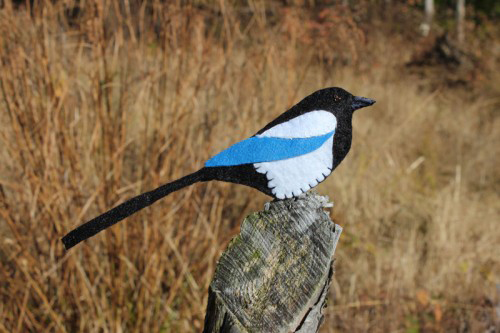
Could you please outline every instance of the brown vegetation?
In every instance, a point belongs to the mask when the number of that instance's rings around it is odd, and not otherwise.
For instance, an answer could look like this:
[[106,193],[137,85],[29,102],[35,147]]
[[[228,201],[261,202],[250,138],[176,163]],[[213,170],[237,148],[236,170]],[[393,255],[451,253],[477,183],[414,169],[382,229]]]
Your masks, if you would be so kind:
[[[111,1],[85,1],[85,8],[75,8],[69,0],[33,7],[5,5],[0,11],[0,310],[0,332],[182,332],[201,331],[209,284],[218,256],[247,214],[262,207],[268,198],[252,189],[224,183],[198,184],[170,196],[66,253],[59,239],[72,228],[132,196],[198,169],[210,155],[253,133],[308,93],[325,86],[341,86],[356,94],[377,99],[377,105],[355,114],[353,148],[343,164],[317,190],[334,199],[333,219],[345,228],[337,251],[336,272],[324,332],[450,331],[481,331],[500,323],[494,308],[499,305],[500,261],[499,199],[500,79],[497,72],[457,88],[410,74],[404,65],[413,57],[416,37],[393,33],[402,22],[413,22],[411,13],[392,24],[372,16],[371,9],[360,6],[355,10],[340,6],[318,10],[309,7],[284,6],[277,2],[248,1],[240,7],[227,1],[199,1],[188,5]],[[406,31],[418,30],[408,23]]]

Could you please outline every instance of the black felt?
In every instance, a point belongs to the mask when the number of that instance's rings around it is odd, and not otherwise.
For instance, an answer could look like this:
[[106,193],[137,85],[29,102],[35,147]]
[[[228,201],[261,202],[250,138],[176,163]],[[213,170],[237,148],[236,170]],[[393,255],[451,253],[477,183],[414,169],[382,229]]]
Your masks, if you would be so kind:
[[257,172],[252,164],[243,164],[243,165],[220,167],[207,167],[203,169],[207,180],[216,180],[234,183],[248,186],[256,189],[270,196],[274,197],[271,190],[268,186],[268,181],[265,175]]
[[[273,196],[272,189],[268,187],[268,181],[266,175],[257,172],[252,163],[232,166],[214,167],[205,167],[196,172],[164,185],[154,190],[144,193],[129,200],[78,227],[62,238],[65,248],[69,249],[84,240],[89,238],[140,210],[151,205],[158,200],[173,192],[200,181],[217,180],[250,186],[268,195]],[[352,113],[357,109],[371,105],[375,102],[369,99],[356,97],[341,88],[328,88],[317,91],[308,96],[261,129],[257,134],[261,134],[268,129],[311,111],[318,110],[324,110],[333,113],[338,121],[332,150],[333,160],[332,170],[336,168],[348,153],[351,145],[352,133]]]
[[163,185],[156,189],[139,195],[121,204],[101,215],[85,223],[73,230],[62,238],[65,248],[68,250],[82,241],[91,237],[144,208],[150,206],[155,202],[171,193],[193,184],[197,182],[215,180],[230,182],[244,185],[252,187],[265,193],[272,196],[272,192],[267,186],[267,180],[265,175],[256,172],[252,164],[246,164],[237,166],[225,167],[203,168],[198,171],[170,183]]
[[201,170],[181,178],[173,182],[163,185],[156,189],[139,195],[121,204],[101,215],[87,222],[73,230],[62,238],[65,248],[69,249],[76,245],[82,241],[91,237],[103,230],[113,225],[140,210],[150,205],[169,194],[192,184],[205,179],[205,174],[202,168]]

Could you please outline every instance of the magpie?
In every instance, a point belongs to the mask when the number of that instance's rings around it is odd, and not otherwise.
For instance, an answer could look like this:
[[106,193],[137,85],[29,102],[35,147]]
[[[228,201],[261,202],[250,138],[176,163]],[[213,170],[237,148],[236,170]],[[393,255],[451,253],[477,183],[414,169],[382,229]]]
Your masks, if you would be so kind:
[[171,193],[198,182],[216,180],[245,185],[256,189],[276,199],[285,199],[295,197],[316,186],[327,178],[346,156],[350,149],[352,138],[352,115],[355,110],[375,104],[375,100],[355,96],[341,88],[332,87],[319,90],[308,96],[272,121],[254,135],[233,145],[206,161],[204,167],[193,173],[137,196],[76,228],[63,237],[62,241],[67,249],[109,227]]

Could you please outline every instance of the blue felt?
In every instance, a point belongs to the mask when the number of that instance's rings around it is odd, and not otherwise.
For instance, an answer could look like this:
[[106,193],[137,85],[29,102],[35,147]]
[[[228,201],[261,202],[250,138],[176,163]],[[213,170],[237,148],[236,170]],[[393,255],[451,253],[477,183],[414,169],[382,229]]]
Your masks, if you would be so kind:
[[334,131],[324,135],[306,138],[295,138],[291,139],[287,138],[267,137],[252,137],[239,142],[221,152],[207,161],[206,160],[205,167],[232,166],[244,164],[264,162],[274,161],[286,159],[306,154],[311,152],[317,149],[333,135]]

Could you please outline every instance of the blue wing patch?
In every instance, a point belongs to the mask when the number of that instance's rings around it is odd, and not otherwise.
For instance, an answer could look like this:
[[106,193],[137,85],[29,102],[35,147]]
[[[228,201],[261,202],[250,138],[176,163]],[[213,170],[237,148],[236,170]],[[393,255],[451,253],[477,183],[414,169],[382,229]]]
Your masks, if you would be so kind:
[[254,163],[265,162],[287,159],[309,153],[321,147],[334,133],[333,131],[323,135],[306,138],[291,138],[263,137],[251,137],[237,143],[221,152],[207,161],[206,160],[205,167],[231,166]]

